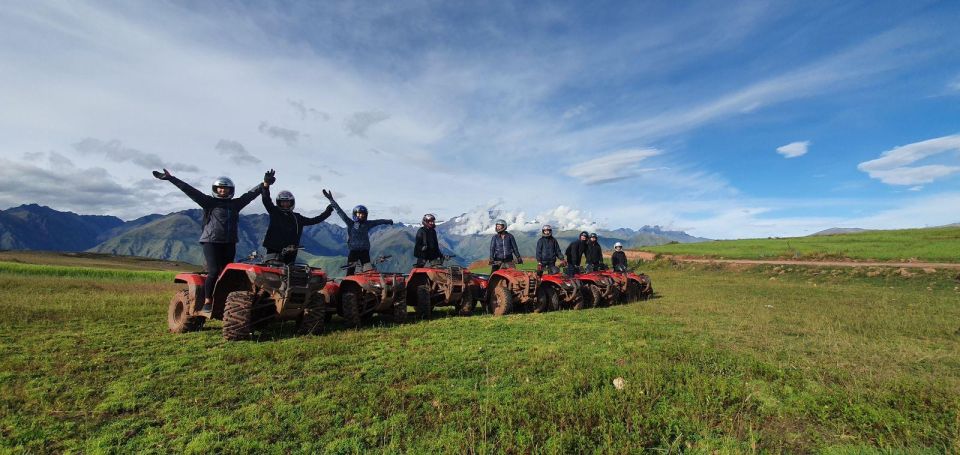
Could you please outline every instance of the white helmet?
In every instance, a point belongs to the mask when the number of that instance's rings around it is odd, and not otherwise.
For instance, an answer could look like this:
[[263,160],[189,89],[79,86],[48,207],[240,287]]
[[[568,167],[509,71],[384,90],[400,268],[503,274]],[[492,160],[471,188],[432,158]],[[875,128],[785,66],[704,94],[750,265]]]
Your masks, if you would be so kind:
[[[215,197],[232,198],[235,190],[234,182],[230,178],[223,176],[221,176],[216,178],[212,184],[212,192]],[[217,192],[217,187],[225,187],[229,189],[228,195],[224,196],[220,196]]]
[[614,245],[615,248],[622,248],[622,244],[620,242],[616,242]]

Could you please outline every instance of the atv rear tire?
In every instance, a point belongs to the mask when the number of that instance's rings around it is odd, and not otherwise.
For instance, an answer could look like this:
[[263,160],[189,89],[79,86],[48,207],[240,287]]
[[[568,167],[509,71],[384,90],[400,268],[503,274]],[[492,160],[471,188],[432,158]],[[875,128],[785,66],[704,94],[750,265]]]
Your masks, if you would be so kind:
[[314,299],[308,305],[300,319],[297,328],[298,334],[303,335],[319,335],[323,333],[325,324],[325,318],[326,314],[323,309],[324,307],[323,301]]
[[343,316],[346,320],[348,325],[355,328],[360,327],[362,322],[361,308],[356,294],[352,292],[349,292],[342,294],[341,299],[343,312]]
[[582,288],[582,303],[580,307],[574,309],[592,308],[597,307],[602,301],[602,295],[598,287],[589,283]]
[[238,341],[247,340],[251,339],[254,296],[253,292],[243,291],[234,291],[227,295],[224,312],[222,332],[225,339],[229,341]]
[[168,327],[171,333],[184,333],[201,330],[207,318],[201,316],[188,316],[188,309],[191,304],[189,290],[181,290],[174,295],[170,302],[168,309]]
[[496,285],[490,300],[490,311],[493,315],[498,316],[509,314],[513,309],[513,295],[509,288],[509,283],[502,278]]
[[631,280],[628,285],[627,290],[627,297],[628,301],[633,302],[639,301],[641,297],[641,291],[640,285],[635,281]]
[[473,286],[466,286],[462,295],[459,307],[459,314],[462,316],[468,316],[472,315],[476,306],[476,302],[475,293]]
[[402,324],[406,322],[408,317],[408,309],[406,304],[403,300],[398,302],[395,302],[392,308],[392,321],[396,324]]
[[535,313],[539,313],[549,311],[554,311],[559,310],[560,305],[557,290],[552,285],[544,284],[537,291],[537,305],[534,310]]
[[415,312],[418,319],[426,320],[432,316],[432,311],[433,307],[429,287],[426,285],[420,285],[416,287],[416,297]]

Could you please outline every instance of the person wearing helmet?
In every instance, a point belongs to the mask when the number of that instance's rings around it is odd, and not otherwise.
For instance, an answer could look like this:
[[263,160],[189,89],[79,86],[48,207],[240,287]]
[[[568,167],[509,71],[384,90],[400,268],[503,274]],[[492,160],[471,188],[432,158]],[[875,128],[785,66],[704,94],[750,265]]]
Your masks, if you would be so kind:
[[491,273],[500,269],[502,265],[513,263],[515,259],[517,264],[522,264],[522,257],[519,252],[516,241],[513,235],[506,231],[506,222],[499,218],[495,223],[495,228],[496,232],[491,239],[490,248],[490,265],[492,266]]
[[221,272],[226,265],[234,261],[238,239],[239,212],[253,200],[262,190],[263,182],[237,198],[233,198],[235,188],[232,180],[226,177],[218,177],[212,184],[212,195],[207,195],[172,175],[166,168],[163,172],[153,171],[154,178],[169,181],[182,191],[202,208],[203,212],[201,235],[199,241],[203,248],[207,274],[204,286],[204,299],[203,312],[212,312],[212,297],[215,286]]
[[275,204],[271,199],[270,185],[275,182],[275,171],[272,169],[265,174],[264,186],[261,195],[262,202],[270,217],[269,225],[262,244],[266,250],[267,254],[276,255],[283,263],[290,264],[295,262],[298,250],[284,252],[284,248],[291,246],[299,246],[304,227],[320,223],[327,219],[333,211],[333,207],[329,204],[323,213],[315,217],[309,218],[294,211],[295,203],[295,196],[290,191],[280,191],[277,195]]
[[556,260],[563,261],[563,256],[558,241],[552,235],[552,226],[548,225],[543,225],[541,230],[542,236],[538,241],[536,247],[536,258],[538,263],[538,267],[542,269],[544,273],[553,274],[559,271],[556,266]]
[[627,272],[627,259],[625,253],[624,253],[622,244],[619,242],[617,242],[613,245],[615,250],[611,257],[612,267],[614,271],[621,272]]
[[586,264],[590,270],[602,270],[606,267],[603,262],[602,250],[601,246],[598,242],[598,237],[596,233],[589,233],[589,239],[585,253]]
[[416,267],[422,267],[426,262],[435,260],[441,257],[437,235],[435,227],[436,225],[436,218],[434,214],[427,213],[422,217],[422,225],[417,232],[415,240],[414,253],[416,260]]
[[368,220],[368,209],[362,205],[355,206],[352,212],[352,217],[348,216],[334,199],[331,191],[325,189],[321,191],[347,226],[348,238],[348,264],[352,265],[347,268],[347,275],[352,275],[356,269],[352,264],[359,261],[363,265],[371,262],[369,251],[370,247],[369,230],[381,225],[392,225],[393,221],[389,219]]
[[585,231],[581,231],[577,240],[572,241],[568,246],[565,251],[568,267],[567,269],[568,275],[573,275],[578,271],[582,259],[586,253],[589,234]]

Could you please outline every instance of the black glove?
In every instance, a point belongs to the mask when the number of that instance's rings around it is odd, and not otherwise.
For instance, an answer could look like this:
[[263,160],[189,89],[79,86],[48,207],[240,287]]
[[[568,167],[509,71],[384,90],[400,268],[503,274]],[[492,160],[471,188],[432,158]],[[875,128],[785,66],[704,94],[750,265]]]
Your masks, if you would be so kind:
[[333,201],[333,195],[331,191],[324,189],[323,188],[322,193],[328,200]]
[[152,171],[153,176],[158,179],[163,180],[168,180],[171,176],[171,175],[168,170],[164,168],[162,173],[158,171]]
[[522,258],[520,257],[518,257],[516,263],[518,264],[522,264],[523,262]]
[[276,180],[275,175],[275,170],[272,169],[264,173],[264,180],[263,180],[266,185],[270,185],[274,184]]

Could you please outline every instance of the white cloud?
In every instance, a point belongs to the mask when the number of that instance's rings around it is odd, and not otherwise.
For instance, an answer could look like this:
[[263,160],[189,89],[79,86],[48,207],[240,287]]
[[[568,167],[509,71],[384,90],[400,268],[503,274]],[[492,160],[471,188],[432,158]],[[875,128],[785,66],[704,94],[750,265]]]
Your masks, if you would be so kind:
[[566,172],[569,176],[573,177],[588,185],[607,183],[627,179],[663,169],[654,167],[641,167],[641,162],[647,159],[662,154],[659,150],[649,148],[624,150],[571,166]]
[[794,158],[805,155],[808,151],[810,141],[797,141],[799,142],[794,142],[781,146],[776,149],[777,153],[781,154],[786,158]]
[[230,159],[235,163],[240,164],[260,164],[261,160],[253,155],[239,142],[225,139],[221,139],[215,146],[216,150]]
[[459,235],[481,234],[495,234],[495,222],[498,218],[506,221],[508,230],[527,232],[539,231],[544,224],[550,224],[556,232],[570,230],[583,230],[594,231],[603,227],[588,213],[563,205],[542,212],[533,217],[529,217],[524,211],[513,211],[501,209],[504,201],[496,201],[479,207],[450,220],[457,225],[450,231]]
[[957,76],[954,80],[949,83],[948,84],[948,89],[955,91],[960,92],[960,76]]
[[[932,164],[916,166],[910,166],[919,161],[949,152],[960,152],[960,135],[950,135],[905,145],[883,152],[879,158],[860,163],[857,168],[861,171],[868,173],[870,177],[891,185],[915,185],[931,183],[937,180],[960,172],[960,166],[944,164]],[[952,155],[952,162],[957,162],[957,155]]]
[[390,115],[384,112],[375,111],[356,112],[344,120],[344,127],[352,136],[366,137],[368,130],[374,125],[389,119]]

